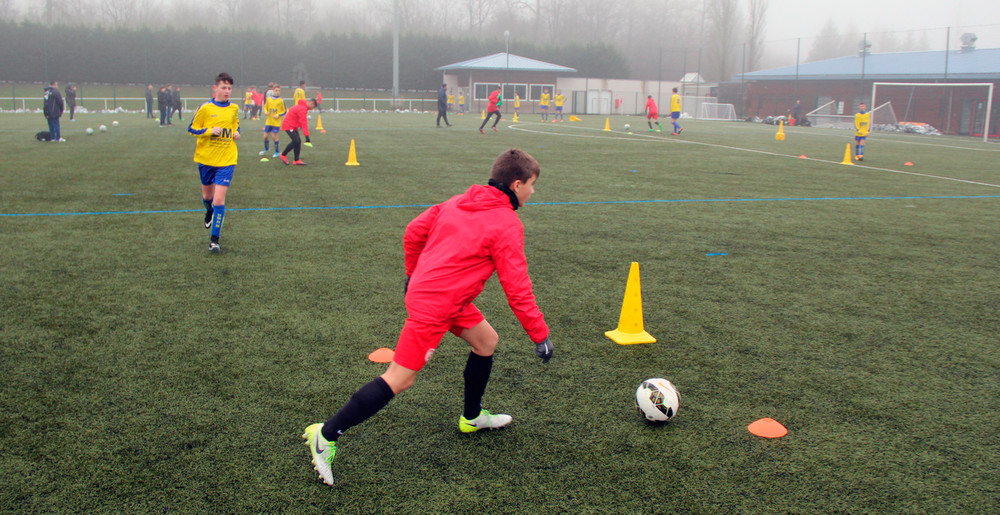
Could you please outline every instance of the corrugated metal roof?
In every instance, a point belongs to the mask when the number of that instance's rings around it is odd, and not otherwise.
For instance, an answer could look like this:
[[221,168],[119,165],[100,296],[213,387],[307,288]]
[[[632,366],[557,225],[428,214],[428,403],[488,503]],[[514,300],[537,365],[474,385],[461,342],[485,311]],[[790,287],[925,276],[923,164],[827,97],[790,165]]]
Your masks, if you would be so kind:
[[442,66],[434,69],[438,71],[467,70],[501,70],[570,73],[576,73],[576,69],[520,56],[513,54],[509,54],[509,64],[506,51],[496,54]]
[[[845,80],[862,78],[862,64],[864,64],[864,80],[936,80],[945,78],[946,51],[909,52],[869,54],[864,60],[858,55],[800,64],[798,70],[798,80]],[[994,49],[977,49],[970,51],[955,50],[947,52],[947,78],[958,80],[1000,80],[1000,48]],[[783,67],[746,73],[744,79],[765,81],[796,79],[796,66]],[[741,80],[738,73],[732,80]]]

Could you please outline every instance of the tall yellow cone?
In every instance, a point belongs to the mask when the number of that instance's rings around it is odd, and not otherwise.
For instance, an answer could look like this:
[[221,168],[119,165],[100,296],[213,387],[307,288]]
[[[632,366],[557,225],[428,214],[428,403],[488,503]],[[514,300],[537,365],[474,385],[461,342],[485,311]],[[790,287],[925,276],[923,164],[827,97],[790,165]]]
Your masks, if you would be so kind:
[[606,131],[610,131],[610,119],[606,117],[606,121],[605,128],[602,130]]
[[481,115],[481,119],[485,120],[486,118],[486,114],[485,110],[483,110]]
[[353,138],[351,141],[348,160],[345,164],[347,166],[358,166],[361,164],[357,160],[355,146],[355,141]]
[[779,120],[779,129],[776,135],[775,134],[775,139],[778,141],[784,141],[785,137],[785,133],[783,131],[783,120]]
[[845,152],[843,161],[839,164],[846,165],[854,165],[851,158],[850,143],[849,143],[847,144],[846,145]]
[[327,131],[322,127],[321,115],[317,115],[317,123],[316,130],[320,132],[320,133],[324,133]]
[[632,262],[625,292],[618,328],[604,334],[617,343],[622,345],[646,343],[652,343],[657,340],[644,330],[642,308],[639,266],[637,262]]
[[518,122],[518,114],[516,111],[512,120],[512,122]]

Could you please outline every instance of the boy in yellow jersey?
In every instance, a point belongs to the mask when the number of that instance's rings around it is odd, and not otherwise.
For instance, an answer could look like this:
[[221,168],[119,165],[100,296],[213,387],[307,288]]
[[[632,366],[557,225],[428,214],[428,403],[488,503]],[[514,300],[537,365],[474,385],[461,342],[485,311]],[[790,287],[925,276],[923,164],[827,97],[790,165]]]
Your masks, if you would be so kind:
[[264,108],[266,115],[264,130],[264,150],[258,154],[265,157],[260,160],[267,161],[266,156],[270,153],[269,148],[269,141],[273,140],[274,144],[273,158],[279,158],[279,136],[282,119],[286,112],[284,101],[280,96],[281,88],[280,84],[275,84],[269,92],[270,94],[265,101]]
[[554,98],[554,102],[556,111],[555,120],[554,118],[553,122],[560,121],[564,122],[563,109],[563,105],[565,101],[565,96],[561,95],[561,90],[557,90]]
[[520,100],[519,94],[515,93],[514,101],[514,105],[515,115],[519,114]]
[[539,101],[539,107],[541,110],[541,115],[542,121],[548,121],[548,110],[551,96],[550,98],[549,89],[544,89]]
[[236,142],[239,138],[239,107],[229,101],[234,80],[228,73],[222,72],[215,78],[212,101],[204,103],[198,108],[188,129],[189,133],[198,138],[193,160],[198,163],[202,186],[202,197],[206,212],[204,226],[211,229],[209,250],[214,253],[222,251],[219,241],[225,213],[225,196],[232,179],[238,156]]
[[673,135],[677,135],[681,133],[683,129],[678,122],[681,112],[681,98],[678,92],[678,88],[672,88],[671,105],[671,117],[674,130]]
[[465,99],[464,90],[460,88],[458,96],[458,106],[460,115],[464,114],[465,108]]
[[454,112],[455,100],[455,96],[453,90],[449,90],[447,97],[447,112]]
[[300,81],[299,86],[294,92],[293,97],[293,105],[297,104],[301,100],[306,100],[306,95],[305,91],[306,83],[305,81]]
[[859,105],[859,112],[855,114],[855,119],[854,121],[856,130],[855,135],[855,159],[858,161],[863,161],[864,155],[864,149],[866,138],[870,130],[870,112],[866,112],[866,104],[862,101]]
[[248,88],[245,90],[244,101],[244,114],[243,119],[247,119],[250,115],[253,105],[253,88]]

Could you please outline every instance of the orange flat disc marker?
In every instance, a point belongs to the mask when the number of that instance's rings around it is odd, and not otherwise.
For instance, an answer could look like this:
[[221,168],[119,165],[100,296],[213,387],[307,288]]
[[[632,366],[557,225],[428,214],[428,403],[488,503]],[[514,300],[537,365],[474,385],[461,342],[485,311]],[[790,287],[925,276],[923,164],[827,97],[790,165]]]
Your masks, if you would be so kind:
[[765,438],[779,438],[785,436],[788,431],[782,424],[771,418],[762,418],[750,424],[747,428],[752,434]]
[[368,360],[378,363],[390,363],[394,356],[394,351],[390,349],[384,347],[376,350],[372,352],[368,355]]

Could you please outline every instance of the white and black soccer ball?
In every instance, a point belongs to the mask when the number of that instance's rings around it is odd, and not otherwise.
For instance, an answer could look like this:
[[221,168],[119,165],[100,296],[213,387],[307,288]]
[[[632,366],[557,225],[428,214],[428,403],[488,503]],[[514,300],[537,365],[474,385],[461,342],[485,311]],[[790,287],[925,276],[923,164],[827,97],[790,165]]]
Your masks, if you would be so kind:
[[630,124],[626,123],[625,125],[624,123],[624,130],[627,132],[631,130]]
[[99,131],[102,132],[107,132],[107,126],[102,124],[102,125],[99,126]]
[[680,395],[676,388],[669,380],[661,378],[651,378],[642,382],[635,392],[636,406],[641,416],[652,422],[667,422],[677,415],[679,407]]
[[89,135],[93,135],[94,133],[94,129],[88,127],[85,131],[86,134]]
[[113,121],[112,124],[113,127],[117,127],[119,126],[119,122],[117,121]]

